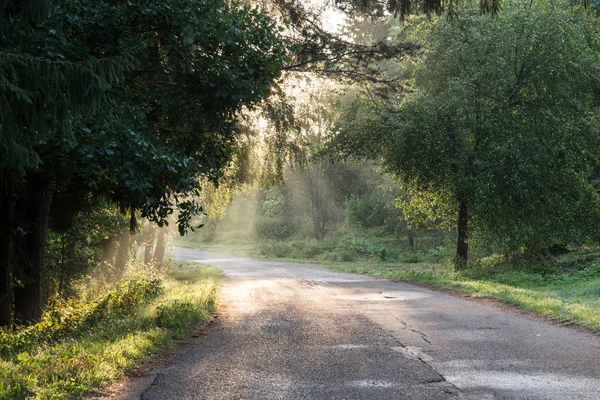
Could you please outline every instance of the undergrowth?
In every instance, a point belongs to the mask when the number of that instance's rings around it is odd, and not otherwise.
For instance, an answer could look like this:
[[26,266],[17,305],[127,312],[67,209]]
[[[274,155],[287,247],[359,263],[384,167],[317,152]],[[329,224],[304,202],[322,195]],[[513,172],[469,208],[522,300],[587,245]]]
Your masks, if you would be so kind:
[[408,239],[404,238],[369,236],[351,233],[346,234],[338,238],[331,238],[322,242],[318,242],[312,239],[293,239],[284,241],[270,240],[263,240],[255,246],[255,255],[271,258],[282,258],[313,261],[342,262],[374,261],[384,263],[396,262],[405,263],[438,262],[446,258],[448,251],[443,244],[443,238],[437,233],[431,237],[423,235],[417,239],[415,248],[409,250],[406,245]]
[[121,377],[127,371],[158,352],[167,348],[174,339],[182,336],[195,324],[205,321],[216,307],[218,268],[187,262],[172,262],[169,273],[162,277],[155,274],[131,274],[107,293],[93,298],[83,296],[79,299],[54,303],[44,314],[40,322],[32,326],[0,331],[0,399],[63,399],[74,398]]

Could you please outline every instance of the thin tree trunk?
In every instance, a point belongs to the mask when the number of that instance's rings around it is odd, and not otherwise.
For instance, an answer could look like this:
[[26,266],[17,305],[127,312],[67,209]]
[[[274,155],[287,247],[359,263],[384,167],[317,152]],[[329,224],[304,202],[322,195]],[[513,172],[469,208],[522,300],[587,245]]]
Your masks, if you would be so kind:
[[164,260],[166,241],[167,227],[162,227],[164,228],[160,228],[154,253],[154,259],[157,266],[162,266]]
[[318,190],[315,186],[311,175],[311,171],[309,169],[306,173],[306,178],[309,188],[311,206],[312,218],[314,232],[315,238],[318,242],[320,241],[319,226],[320,225],[319,220]]
[[66,240],[65,239],[66,234],[63,233],[61,237],[61,249],[60,274],[59,279],[58,292],[59,296],[64,298],[64,291],[66,283],[66,277],[67,273],[65,263]]
[[320,225],[321,226],[320,200],[318,186],[317,188],[315,183],[314,192],[314,197],[313,201],[314,209],[315,220],[314,221],[316,236],[317,241],[322,241]]
[[145,239],[145,256],[144,261],[146,265],[150,264],[153,258],[154,242],[156,228],[154,225],[150,224],[147,235]]
[[415,249],[414,242],[414,234],[412,229],[410,228],[408,228],[407,232],[408,240],[409,250],[412,251]]
[[120,278],[124,272],[127,259],[129,254],[130,242],[130,235],[128,231],[124,231],[126,232],[121,233],[119,237],[119,246],[115,263],[115,268],[116,276]]
[[0,187],[0,207],[2,211],[0,214],[0,327],[10,327],[12,323],[12,303],[11,280],[11,271],[12,231],[12,221],[13,201],[12,184],[7,182],[7,187]]
[[36,322],[42,314],[44,304],[43,287],[45,249],[48,227],[49,213],[52,201],[55,181],[55,177],[48,177],[36,174],[30,178],[28,184],[30,188],[28,202],[25,212],[25,221],[31,224],[24,240],[25,261],[22,273],[22,285],[15,288],[14,294],[15,308],[15,319],[21,323],[30,322]]
[[457,226],[457,248],[455,260],[455,270],[459,271],[465,269],[467,265],[468,257],[468,206],[465,201],[461,201],[459,207]]

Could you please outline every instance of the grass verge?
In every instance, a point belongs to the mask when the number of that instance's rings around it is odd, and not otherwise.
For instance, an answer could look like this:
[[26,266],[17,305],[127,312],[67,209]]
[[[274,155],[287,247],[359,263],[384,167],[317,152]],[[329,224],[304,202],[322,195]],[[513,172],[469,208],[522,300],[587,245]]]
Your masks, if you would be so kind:
[[475,297],[496,299],[516,306],[525,311],[534,313],[569,324],[573,323],[600,332],[600,251],[596,249],[574,251],[558,256],[550,264],[523,263],[517,266],[507,265],[491,257],[473,265],[470,270],[459,273],[454,272],[451,265],[442,260],[450,258],[443,246],[420,249],[416,251],[397,250],[393,245],[381,241],[345,238],[345,240],[333,243],[316,243],[312,241],[263,241],[250,248],[245,248],[222,246],[218,251],[235,255],[246,255],[271,260],[319,264],[336,271],[374,275],[396,280],[423,284],[457,291]]
[[0,331],[0,399],[63,399],[74,398],[121,377],[125,372],[151,357],[155,353],[165,350],[177,339],[189,331],[193,325],[206,321],[215,309],[217,297],[217,277],[220,272],[216,267],[187,262],[174,262],[166,279],[136,278],[124,281],[116,289],[94,301],[81,301],[56,305],[49,310],[38,324],[12,332]]
[[527,269],[520,269],[488,265],[476,267],[468,271],[457,273],[447,264],[417,264],[379,265],[371,263],[340,263],[326,266],[335,271],[367,274],[389,278],[395,280],[419,283],[458,291],[475,297],[496,299],[516,306],[524,311],[536,313],[569,324],[574,323],[596,331],[600,331],[600,263],[595,263],[576,270],[564,271],[556,270],[552,272]]
[[523,261],[518,265],[507,265],[497,257],[490,257],[478,261],[467,271],[456,273],[450,264],[445,262],[449,257],[445,247],[438,245],[412,251],[399,248],[397,244],[374,238],[363,238],[346,235],[340,240],[323,243],[297,240],[279,241],[261,241],[245,254],[272,260],[319,264],[336,271],[368,274],[396,280],[424,284],[457,291],[475,297],[496,299],[516,306],[525,311],[534,313],[569,324],[574,323],[595,331],[600,331],[600,251],[596,249],[581,249],[560,255],[550,262]]

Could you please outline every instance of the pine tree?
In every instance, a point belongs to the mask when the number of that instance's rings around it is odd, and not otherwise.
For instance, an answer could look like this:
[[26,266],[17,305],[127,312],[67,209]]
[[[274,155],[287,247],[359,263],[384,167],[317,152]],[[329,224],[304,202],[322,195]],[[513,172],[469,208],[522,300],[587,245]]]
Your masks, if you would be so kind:
[[[23,321],[37,319],[41,312],[43,258],[48,217],[56,175],[43,164],[41,151],[47,142],[74,141],[73,126],[80,116],[95,112],[103,102],[106,91],[132,67],[131,56],[125,53],[110,57],[96,58],[77,51],[74,41],[67,39],[68,30],[65,23],[54,25],[61,20],[56,2],[48,0],[38,1],[10,0],[3,3],[0,16],[0,200],[3,212],[0,228],[0,236],[2,255],[0,261],[0,326],[10,325],[12,312],[11,273],[21,278],[21,285],[14,295],[17,305],[14,312]],[[30,218],[19,244],[15,243],[16,216]],[[15,210],[15,199],[29,193],[27,205]],[[13,255],[23,268],[11,268]]]
[[[103,198],[136,216],[136,212],[161,226],[178,207],[180,231],[186,231],[193,215],[202,209],[187,196],[198,192],[201,180],[219,180],[235,149],[237,115],[242,107],[255,105],[268,96],[282,69],[285,50],[272,20],[255,8],[230,6],[222,0],[169,0],[141,4],[128,1],[57,0],[45,2],[47,10],[40,13],[32,2],[10,2],[5,6],[0,25],[0,178],[1,205],[12,205],[10,222],[0,227],[0,237],[13,259],[0,258],[2,286],[11,272],[20,285],[13,295],[15,316],[20,322],[35,321],[41,314],[45,239],[48,227],[55,223],[63,230],[75,212],[86,208],[90,197]],[[10,301],[0,296],[0,315],[10,314]],[[52,198],[60,199],[63,210],[60,215],[52,215]]]

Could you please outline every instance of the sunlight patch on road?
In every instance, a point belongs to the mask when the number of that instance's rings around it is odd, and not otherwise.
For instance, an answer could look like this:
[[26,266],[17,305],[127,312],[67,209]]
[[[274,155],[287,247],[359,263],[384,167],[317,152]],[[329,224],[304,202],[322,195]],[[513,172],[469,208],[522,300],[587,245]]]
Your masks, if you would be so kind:
[[400,386],[404,386],[398,382],[379,380],[356,380],[348,382],[348,386],[359,388],[391,388]]
[[340,296],[341,299],[364,301],[399,301],[416,300],[423,299],[431,297],[431,294],[425,293],[426,292],[402,290],[404,291],[392,291],[369,293],[345,296]]
[[346,349],[365,349],[370,347],[368,345],[356,344],[339,344],[341,345],[337,345],[333,346],[333,348]]
[[369,280],[361,279],[346,278],[330,277],[306,277],[305,279],[309,281],[313,281],[319,283],[356,283],[371,282],[374,280],[372,279],[367,279]]
[[531,372],[522,372],[491,370],[481,370],[476,366],[469,368],[453,368],[452,363],[442,363],[435,368],[450,382],[461,389],[484,388],[509,392],[521,393],[517,398],[529,398],[560,399],[573,398],[573,388],[589,388],[584,392],[579,392],[577,398],[584,399],[600,399],[600,380],[591,378],[565,375],[535,371]]
[[428,363],[434,361],[433,357],[432,357],[427,354],[423,352],[421,348],[413,346],[407,346],[403,347],[397,347],[391,348],[400,353],[408,358],[414,359],[418,359],[424,362]]

